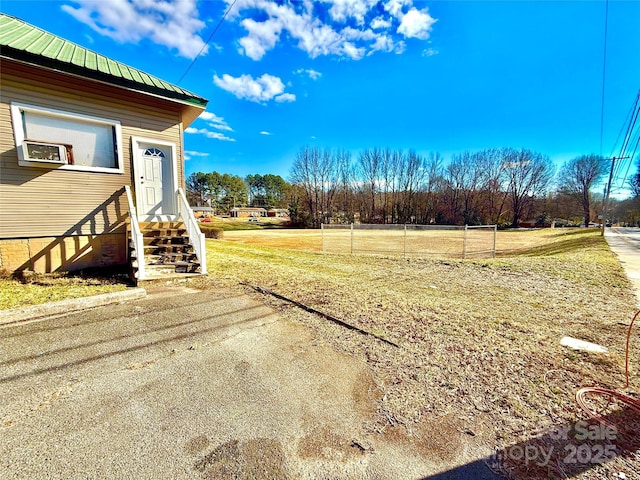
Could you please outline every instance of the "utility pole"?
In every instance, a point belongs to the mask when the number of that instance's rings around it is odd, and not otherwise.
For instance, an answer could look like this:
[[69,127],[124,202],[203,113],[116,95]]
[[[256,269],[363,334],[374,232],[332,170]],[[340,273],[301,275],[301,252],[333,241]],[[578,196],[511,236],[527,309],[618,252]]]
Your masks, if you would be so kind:
[[613,174],[616,160],[621,160],[631,158],[627,156],[625,157],[617,157],[613,156],[611,160],[612,161],[611,166],[610,173],[603,201],[602,217],[601,230],[601,234],[603,237],[605,232],[606,216],[611,186],[613,178]]

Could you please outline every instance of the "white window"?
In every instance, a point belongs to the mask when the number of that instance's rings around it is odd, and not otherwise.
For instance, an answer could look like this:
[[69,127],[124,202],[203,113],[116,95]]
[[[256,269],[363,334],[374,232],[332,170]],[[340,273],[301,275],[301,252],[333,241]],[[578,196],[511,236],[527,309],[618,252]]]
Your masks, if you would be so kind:
[[123,173],[121,134],[120,122],[101,118],[20,104],[12,103],[11,107],[15,141],[21,166],[56,166],[61,169]]

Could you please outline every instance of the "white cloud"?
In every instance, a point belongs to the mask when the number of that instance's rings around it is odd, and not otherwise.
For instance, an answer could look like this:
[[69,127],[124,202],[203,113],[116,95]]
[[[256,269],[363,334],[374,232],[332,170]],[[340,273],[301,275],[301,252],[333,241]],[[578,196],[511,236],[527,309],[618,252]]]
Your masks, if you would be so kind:
[[390,0],[386,2],[385,1],[384,6],[385,10],[391,14],[394,18],[401,19],[403,14],[404,7],[412,6],[412,0]]
[[404,51],[404,42],[394,42],[393,39],[385,35],[382,35],[377,38],[375,43],[372,46],[372,50],[376,51],[380,51],[391,52],[395,50],[400,52]]
[[267,131],[260,131],[259,134],[261,135],[270,136],[273,134]]
[[227,123],[224,118],[220,117],[213,113],[205,111],[197,118],[207,121],[208,125],[219,130],[227,131],[232,132],[234,131]]
[[353,18],[358,25],[364,24],[366,14],[377,2],[377,0],[325,0],[325,3],[329,3],[333,6],[328,11],[334,21],[345,23],[349,18]]
[[208,138],[224,141],[236,142],[236,140],[218,132],[213,132],[203,128],[199,129],[193,127],[189,127],[184,130],[185,133],[190,134],[199,134],[204,135]]
[[373,41],[379,36],[370,29],[363,30],[357,29],[347,26],[339,32],[348,40],[356,40]]
[[293,102],[296,100],[296,96],[293,94],[289,93],[285,93],[275,97],[275,101],[280,103],[289,102]]
[[296,70],[293,73],[300,75],[306,75],[313,80],[315,80],[319,79],[322,75],[322,73],[311,69],[305,69],[301,68]]
[[417,38],[423,40],[429,38],[432,27],[436,20],[431,17],[426,10],[420,11],[414,7],[407,13],[403,16],[400,26],[398,28],[398,33],[402,34],[407,38]]
[[342,51],[343,51],[345,55],[355,60],[359,60],[363,57],[365,53],[365,49],[361,47],[361,48],[356,47],[353,43],[349,42],[345,42],[342,47]]
[[370,25],[372,29],[387,29],[392,26],[392,22],[389,20],[387,20],[382,17],[376,17],[371,21],[371,25]]
[[194,157],[205,157],[209,156],[209,153],[193,151],[185,151],[184,154],[184,160],[187,161]]
[[137,43],[146,38],[157,44],[177,50],[178,54],[191,59],[195,58],[202,49],[206,52],[207,48],[203,40],[198,34],[206,25],[200,20],[196,0],[140,0],[133,2],[126,0],[73,0],[79,6],[62,5],[61,9],[100,34],[111,38],[121,43]]
[[424,50],[423,49],[422,56],[428,56],[426,57],[433,56],[439,54],[439,51],[436,49],[432,48],[428,48]]
[[262,58],[266,52],[274,47],[279,39],[282,29],[282,25],[274,19],[270,19],[263,22],[258,22],[249,18],[242,21],[241,24],[249,33],[249,35],[239,40],[241,47],[240,53],[243,53],[254,60],[258,60]]
[[[255,60],[259,60],[281,42],[291,41],[313,58],[323,55],[333,55],[357,60],[376,51],[403,53],[407,45],[402,41],[409,38],[423,40],[428,38],[435,20],[429,14],[426,8],[419,10],[413,6],[413,0],[389,0],[382,3],[377,0],[323,0],[319,2],[308,0],[280,4],[267,0],[237,0],[228,19],[239,21],[247,34],[239,40],[239,52]],[[232,0],[226,0],[230,5]]]
[[260,77],[254,79],[251,75],[245,74],[239,77],[233,77],[227,74],[223,74],[221,78],[215,75],[213,79],[215,84],[219,87],[234,94],[237,98],[244,99],[258,103],[262,103],[274,99],[277,101],[291,101],[295,100],[295,95],[284,93],[285,86],[280,78],[268,74],[264,74]]

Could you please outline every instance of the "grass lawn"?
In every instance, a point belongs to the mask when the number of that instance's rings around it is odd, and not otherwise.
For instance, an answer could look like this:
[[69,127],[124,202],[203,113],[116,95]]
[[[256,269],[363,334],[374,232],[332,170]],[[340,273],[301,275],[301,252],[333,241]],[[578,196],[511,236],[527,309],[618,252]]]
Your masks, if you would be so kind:
[[238,218],[232,217],[227,218],[219,217],[211,217],[208,222],[200,223],[204,226],[210,226],[220,228],[226,231],[250,231],[261,230],[267,228],[279,228],[287,222],[280,218],[268,217],[255,217],[256,222],[249,222],[249,218],[245,217]]
[[[601,478],[619,471],[640,473],[637,435],[619,430],[615,446],[633,450],[602,466],[562,462],[567,446],[547,432],[588,418],[575,402],[575,391],[582,386],[624,387],[624,347],[628,324],[634,314],[635,299],[623,270],[597,230],[574,230],[499,232],[498,258],[469,260],[321,254],[318,250],[318,231],[225,232],[225,239],[207,241],[209,277],[198,282],[200,287],[238,287],[239,283],[258,285],[329,314],[396,343],[400,349],[339,326],[267,295],[263,297],[287,318],[306,325],[316,332],[318,339],[369,363],[379,392],[377,422],[369,427],[383,435],[399,428],[425,438],[434,433],[424,430],[438,418],[509,453],[512,446],[547,444],[554,447],[557,458],[550,463],[504,461],[505,468],[515,478],[563,478],[570,473],[585,478]],[[565,334],[608,347],[608,354],[577,353],[558,344]],[[631,341],[632,385],[640,389],[637,361],[640,357],[640,341]],[[624,422],[631,428],[640,427],[637,416]]]
[[128,284],[125,279],[117,277],[86,277],[74,275],[60,274],[41,275],[37,274],[22,280],[14,279],[8,276],[0,278],[0,310],[16,308],[73,298],[78,298],[125,290]]

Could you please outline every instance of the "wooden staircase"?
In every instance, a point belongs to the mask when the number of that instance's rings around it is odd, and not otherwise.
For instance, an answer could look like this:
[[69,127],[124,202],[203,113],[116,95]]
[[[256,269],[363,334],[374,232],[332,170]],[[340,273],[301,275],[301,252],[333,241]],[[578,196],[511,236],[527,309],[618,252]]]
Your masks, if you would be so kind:
[[[165,280],[170,280],[194,276],[201,274],[201,266],[188,236],[184,222],[163,222],[139,222],[140,230],[143,236],[145,272],[144,281]],[[135,249],[130,246],[132,261],[133,276],[136,278],[137,259],[133,258]]]

